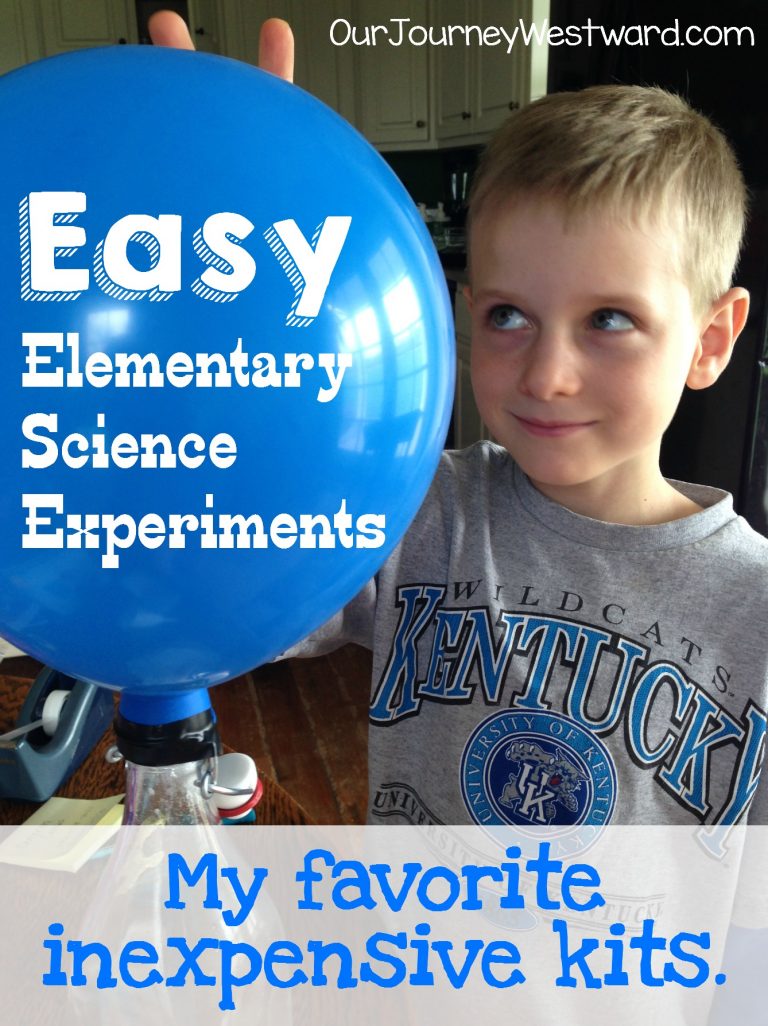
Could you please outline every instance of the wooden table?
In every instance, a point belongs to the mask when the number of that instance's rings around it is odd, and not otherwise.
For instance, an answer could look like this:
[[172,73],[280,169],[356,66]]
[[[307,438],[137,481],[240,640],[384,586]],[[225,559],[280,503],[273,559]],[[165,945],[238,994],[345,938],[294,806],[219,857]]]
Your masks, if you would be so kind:
[[[111,727],[104,735],[86,760],[65,784],[57,791],[57,795],[70,798],[95,799],[125,792],[123,763],[108,763],[105,758],[106,751],[116,743]],[[29,687],[41,668],[40,664],[27,656],[0,662],[0,733],[12,729]],[[258,808],[258,822],[264,825],[305,825],[311,821],[300,804],[275,781],[262,774],[264,793]],[[20,824],[39,807],[36,803],[0,799],[0,825]]]

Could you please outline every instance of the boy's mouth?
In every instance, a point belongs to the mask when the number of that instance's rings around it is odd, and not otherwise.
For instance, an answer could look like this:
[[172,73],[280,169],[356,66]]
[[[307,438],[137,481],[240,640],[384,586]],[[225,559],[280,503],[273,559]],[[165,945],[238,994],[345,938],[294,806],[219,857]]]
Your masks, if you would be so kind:
[[569,435],[591,425],[593,421],[578,422],[564,421],[547,421],[534,418],[525,418],[513,413],[514,418],[526,432],[538,437],[560,437]]

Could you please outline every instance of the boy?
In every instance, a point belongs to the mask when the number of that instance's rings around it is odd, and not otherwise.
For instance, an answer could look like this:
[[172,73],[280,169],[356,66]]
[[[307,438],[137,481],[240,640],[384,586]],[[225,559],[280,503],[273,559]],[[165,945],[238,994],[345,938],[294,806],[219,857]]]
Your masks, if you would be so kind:
[[724,370],[747,314],[748,295],[729,286],[744,223],[744,185],[726,141],[705,119],[659,89],[600,87],[575,94],[553,94],[513,115],[485,153],[471,200],[472,376],[478,407],[498,444],[485,443],[445,456],[427,501],[397,551],[361,595],[312,639],[313,651],[328,639],[356,640],[375,649],[370,736],[370,816],[372,821],[547,825],[623,823],[733,823],[744,817],[757,788],[768,685],[768,652],[751,627],[768,613],[768,543],[734,515],[730,497],[713,489],[666,482],[659,469],[659,445],[684,387],[705,388]]
[[352,640],[374,648],[369,744],[369,819],[374,823],[466,823],[597,827],[610,823],[721,824],[766,821],[768,803],[757,790],[768,704],[768,652],[756,624],[768,622],[768,543],[733,513],[731,497],[714,489],[665,481],[659,469],[660,442],[685,386],[704,389],[722,373],[747,316],[748,295],[730,284],[743,230],[745,189],[733,155],[720,132],[680,100],[654,88],[602,87],[547,97],[512,115],[484,155],[471,198],[469,301],[473,324],[472,378],[479,410],[497,442],[445,454],[429,495],[407,534],[375,579],[341,613],[289,654],[313,654]]

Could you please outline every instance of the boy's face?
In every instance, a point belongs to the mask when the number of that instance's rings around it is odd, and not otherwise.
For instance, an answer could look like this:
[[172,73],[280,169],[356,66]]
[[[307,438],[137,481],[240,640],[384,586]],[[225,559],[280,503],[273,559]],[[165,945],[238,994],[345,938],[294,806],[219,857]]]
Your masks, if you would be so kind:
[[508,450],[540,491],[575,511],[600,519],[637,523],[674,518],[691,509],[670,512],[671,491],[659,471],[660,442],[676,408],[691,367],[701,355],[700,337],[706,317],[694,315],[690,292],[676,270],[676,235],[664,229],[648,232],[598,216],[577,219],[567,225],[557,202],[535,200],[487,210],[479,215],[472,228],[471,293],[467,294],[472,308],[472,380],[478,408],[493,437]]

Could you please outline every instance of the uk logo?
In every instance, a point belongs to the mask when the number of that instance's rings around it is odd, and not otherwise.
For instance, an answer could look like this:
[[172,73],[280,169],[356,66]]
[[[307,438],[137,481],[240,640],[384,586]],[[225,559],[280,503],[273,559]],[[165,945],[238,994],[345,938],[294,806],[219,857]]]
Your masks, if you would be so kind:
[[574,828],[599,828],[610,822],[616,802],[617,788],[615,768],[607,750],[599,739],[574,720],[559,713],[506,709],[496,712],[478,725],[465,746],[461,764],[461,783],[464,800],[473,819],[481,825],[489,827],[511,825],[524,830],[542,827],[557,828],[567,832]]

